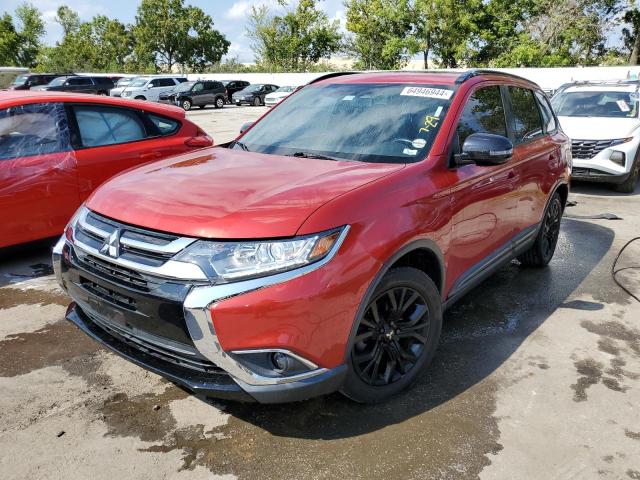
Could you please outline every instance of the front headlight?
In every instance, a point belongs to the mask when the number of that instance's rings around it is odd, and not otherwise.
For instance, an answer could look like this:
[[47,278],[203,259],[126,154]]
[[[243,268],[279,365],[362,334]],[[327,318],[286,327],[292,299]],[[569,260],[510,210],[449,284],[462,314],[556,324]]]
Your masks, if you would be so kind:
[[348,227],[343,227],[332,231],[285,240],[245,241],[237,242],[197,241],[175,257],[176,261],[197,264],[205,273],[209,279],[222,283],[265,276],[298,268],[318,262],[335,253],[344,237]]

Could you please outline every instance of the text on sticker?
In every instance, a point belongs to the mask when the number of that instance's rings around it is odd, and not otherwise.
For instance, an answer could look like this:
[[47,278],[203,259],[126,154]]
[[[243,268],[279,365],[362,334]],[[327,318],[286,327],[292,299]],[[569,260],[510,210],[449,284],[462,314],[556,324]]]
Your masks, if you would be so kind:
[[436,98],[443,99],[447,100],[451,98],[453,91],[451,90],[437,88],[419,87],[405,87],[402,91],[400,95],[407,96],[413,96],[429,98]]
[[419,129],[419,133],[425,132],[429,132],[431,128],[435,128],[438,124],[439,118],[434,116],[430,116],[428,114],[425,118],[424,123],[424,127],[423,127]]

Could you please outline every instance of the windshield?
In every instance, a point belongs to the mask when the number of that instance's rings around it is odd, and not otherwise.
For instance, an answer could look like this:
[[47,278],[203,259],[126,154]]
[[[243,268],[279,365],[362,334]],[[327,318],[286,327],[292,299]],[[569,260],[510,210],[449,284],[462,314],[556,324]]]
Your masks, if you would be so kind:
[[12,84],[15,85],[23,85],[26,81],[28,78],[28,76],[26,75],[20,75],[15,78]]
[[425,85],[417,86],[397,84],[331,84],[305,87],[297,92],[278,108],[273,110],[245,134],[238,143],[233,143],[232,147],[269,154],[309,157],[321,155],[333,159],[389,163],[411,163],[421,160],[428,154],[442,119],[446,113],[453,91],[447,87]]
[[123,87],[129,85],[132,81],[134,79],[130,78],[126,78],[126,77],[117,81],[116,86],[119,87]]
[[137,78],[139,79],[135,79],[128,85],[131,87],[140,87],[144,86],[148,83],[149,79],[147,78]]
[[173,89],[174,92],[183,92],[191,90],[191,89],[196,82],[183,82]]
[[64,84],[68,77],[58,77],[54,79],[47,85],[52,86],[60,86]]
[[627,92],[626,91],[591,91],[569,92],[562,92],[552,98],[552,104],[558,116],[583,117],[633,118],[638,116],[638,100],[635,92]]
[[294,86],[282,86],[277,89],[276,92],[292,92],[297,88]]

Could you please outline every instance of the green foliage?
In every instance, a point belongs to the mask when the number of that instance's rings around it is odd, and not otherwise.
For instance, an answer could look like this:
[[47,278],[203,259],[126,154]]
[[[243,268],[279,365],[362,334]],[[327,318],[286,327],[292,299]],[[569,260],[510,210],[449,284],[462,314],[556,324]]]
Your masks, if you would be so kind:
[[17,22],[17,28],[12,17],[12,16],[5,12],[0,19],[0,65],[8,65],[32,68],[36,65],[37,56],[41,48],[41,44],[40,40],[45,31],[43,22],[39,11],[32,5],[27,3],[23,3],[16,9],[15,14]]
[[210,65],[218,63],[223,55],[227,53],[230,44],[222,34],[213,28],[213,20],[199,8],[185,5],[183,0],[142,0],[136,16],[136,23],[133,29],[136,56],[141,59],[149,59],[159,71],[171,72],[177,63],[196,71],[203,71]]
[[346,50],[357,57],[355,68],[372,69],[395,69],[403,66],[406,62],[413,44],[408,42],[408,37],[411,32],[412,24],[412,13],[408,0],[348,0],[344,2],[347,9],[347,29],[355,35],[347,39]]
[[[333,53],[339,50],[341,38],[338,22],[330,22],[326,14],[319,9],[315,0],[300,0],[295,9],[290,10],[284,16],[273,16],[266,6],[253,7],[250,14],[247,35],[253,42],[252,46],[258,65],[262,68],[272,71],[284,70],[289,71],[308,71],[323,58],[327,58]],[[287,5],[283,0],[280,5]]]
[[626,27],[622,30],[624,46],[629,53],[629,63],[633,65],[639,65],[640,49],[640,10],[637,8],[626,11],[623,20],[631,29]]
[[58,8],[56,20],[63,28],[63,39],[53,47],[43,49],[38,59],[39,69],[58,72],[89,71],[124,71],[128,69],[129,56],[132,49],[133,40],[128,28],[117,20],[101,15],[95,16],[90,22],[81,22],[77,13],[64,5]]

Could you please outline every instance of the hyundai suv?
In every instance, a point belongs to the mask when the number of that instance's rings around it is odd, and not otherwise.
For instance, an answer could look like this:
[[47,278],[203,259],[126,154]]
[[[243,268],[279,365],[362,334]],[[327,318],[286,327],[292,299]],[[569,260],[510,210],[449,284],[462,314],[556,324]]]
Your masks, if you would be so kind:
[[563,129],[571,139],[573,159],[572,178],[576,180],[609,183],[617,192],[632,193],[635,189],[638,179],[640,167],[640,121],[638,103],[638,82],[623,82],[581,82],[565,85],[554,95],[552,102]]
[[56,278],[73,299],[66,317],[90,336],[131,361],[203,395],[271,403],[300,400],[338,390],[358,402],[380,402],[408,387],[430,365],[440,337],[443,311],[497,269],[516,258],[525,266],[544,267],[553,257],[568,191],[570,147],[543,92],[534,83],[518,77],[482,70],[463,73],[393,72],[326,75],[303,87],[229,144],[175,157],[124,173],[100,187],[77,212],[53,251]]

